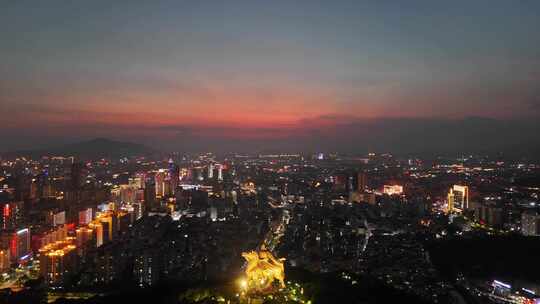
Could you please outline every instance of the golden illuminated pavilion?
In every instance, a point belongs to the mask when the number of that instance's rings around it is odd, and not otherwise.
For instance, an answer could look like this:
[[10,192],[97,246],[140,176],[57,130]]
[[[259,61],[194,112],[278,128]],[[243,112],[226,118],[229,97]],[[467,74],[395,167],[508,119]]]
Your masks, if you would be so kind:
[[240,282],[241,288],[246,291],[253,292],[267,292],[271,291],[275,280],[277,280],[281,288],[285,286],[284,279],[284,268],[283,261],[286,259],[277,259],[268,251],[263,247],[260,251],[243,252],[242,255],[247,261],[247,266],[245,272],[246,278]]

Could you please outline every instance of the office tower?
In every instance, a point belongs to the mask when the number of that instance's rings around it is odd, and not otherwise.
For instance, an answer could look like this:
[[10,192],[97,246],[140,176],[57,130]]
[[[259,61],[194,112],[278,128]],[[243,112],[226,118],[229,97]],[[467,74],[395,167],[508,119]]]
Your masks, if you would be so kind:
[[461,212],[466,209],[468,209],[469,199],[469,190],[467,186],[453,185],[449,192],[447,197],[448,207],[448,212]]

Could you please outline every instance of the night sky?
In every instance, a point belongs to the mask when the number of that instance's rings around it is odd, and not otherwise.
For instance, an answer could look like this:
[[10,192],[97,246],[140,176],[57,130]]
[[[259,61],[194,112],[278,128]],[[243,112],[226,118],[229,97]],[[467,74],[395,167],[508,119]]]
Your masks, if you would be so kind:
[[341,151],[390,150],[409,152],[468,150],[526,149],[539,143],[540,97],[540,1],[277,1],[97,1],[41,1],[3,0],[0,4],[0,151],[34,148],[102,137],[139,142],[165,149],[265,150],[270,149]]

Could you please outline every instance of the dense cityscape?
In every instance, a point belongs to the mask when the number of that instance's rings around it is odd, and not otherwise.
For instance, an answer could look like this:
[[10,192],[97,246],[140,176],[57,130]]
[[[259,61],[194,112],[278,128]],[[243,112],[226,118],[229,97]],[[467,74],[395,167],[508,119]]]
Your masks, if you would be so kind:
[[130,303],[173,304],[540,304],[540,0],[474,0],[433,1],[353,0],[129,0],[56,1],[0,0],[0,304],[87,304]]
[[[47,302],[72,303],[102,303],[116,296],[127,296],[126,289],[152,293],[154,287],[176,282],[178,289],[171,289],[176,303],[248,303],[247,298],[268,301],[268,295],[287,297],[290,303],[323,302],[325,279],[350,289],[341,297],[366,288],[385,290],[390,300],[409,299],[421,303],[536,303],[540,297],[540,283],[537,279],[538,264],[532,252],[538,250],[540,193],[538,163],[475,155],[426,159],[394,156],[390,153],[350,156],[330,153],[249,155],[187,154],[173,153],[169,155],[144,155],[105,159],[84,159],[76,157],[44,156],[37,159],[22,157],[2,159],[0,170],[2,228],[0,253],[1,289],[0,299],[8,303]],[[266,252],[283,259],[286,285],[250,293],[239,292],[238,280],[243,277],[246,265],[242,254],[251,251]]]

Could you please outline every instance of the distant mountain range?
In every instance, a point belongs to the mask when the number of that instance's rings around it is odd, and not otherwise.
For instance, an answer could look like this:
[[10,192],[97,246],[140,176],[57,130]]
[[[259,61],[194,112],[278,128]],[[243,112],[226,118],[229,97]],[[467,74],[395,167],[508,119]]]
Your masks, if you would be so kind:
[[47,149],[16,151],[3,153],[5,157],[27,156],[35,158],[45,156],[73,156],[81,158],[112,158],[128,156],[133,156],[149,154],[156,152],[156,151],[144,145],[135,143],[116,141],[103,138],[96,138],[91,140],[66,145]]

